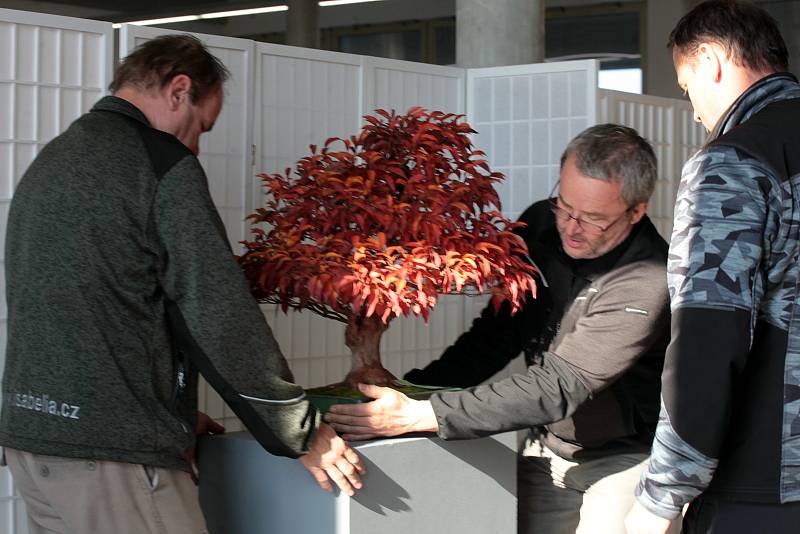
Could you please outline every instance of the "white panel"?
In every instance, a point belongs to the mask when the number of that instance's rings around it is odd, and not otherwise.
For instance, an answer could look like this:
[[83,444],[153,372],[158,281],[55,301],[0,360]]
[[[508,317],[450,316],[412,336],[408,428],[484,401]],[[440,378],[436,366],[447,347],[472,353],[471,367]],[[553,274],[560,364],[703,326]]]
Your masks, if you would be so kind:
[[104,89],[107,84],[104,75],[104,59],[101,35],[82,33],[82,84],[83,87]]
[[599,104],[606,111],[603,120],[623,124],[634,128],[652,144],[658,160],[658,181],[648,209],[648,214],[664,238],[669,240],[671,234],[675,197],[680,179],[680,172],[683,164],[690,155],[699,148],[705,136],[705,131],[702,126],[694,122],[690,103],[683,100],[665,98],[614,91],[600,90],[598,94]]
[[16,73],[15,77],[18,81],[25,82],[37,82],[37,60],[39,56],[38,49],[38,27],[24,24],[18,24],[16,34],[17,38],[13,50],[16,54]]
[[570,117],[583,117],[587,115],[586,105],[587,105],[588,73],[585,71],[575,71],[569,73],[569,83]]
[[548,121],[536,120],[531,123],[530,143],[529,147],[531,154],[531,164],[535,166],[550,164],[549,157],[549,146],[550,126]]
[[62,34],[62,42],[60,60],[62,74],[61,75],[61,82],[63,85],[76,87],[81,85],[83,77],[82,69],[83,49],[83,41],[81,38],[81,33],[77,31],[64,31]]
[[495,170],[505,172],[508,183],[498,186],[504,214],[515,220],[528,205],[546,196],[551,190],[549,176],[557,177],[561,154],[570,138],[595,121],[597,64],[593,60],[467,70],[467,118],[474,118],[473,127],[479,132],[475,139],[476,145],[487,153],[490,165]]
[[38,87],[36,85],[18,84],[16,88],[15,100],[16,120],[14,136],[16,139],[25,141],[36,140],[36,130],[37,94]]
[[524,121],[529,120],[531,116],[530,103],[532,98],[531,89],[531,77],[527,76],[517,76],[511,79],[512,88],[512,92],[510,100],[513,107],[513,120]]
[[[3,260],[5,259],[5,245],[7,225],[10,202],[8,201],[0,202],[0,250],[2,250]],[[0,307],[0,319],[6,319],[6,312],[5,314],[6,306],[5,299],[1,299],[2,303]],[[1,352],[5,353],[5,346],[3,346]]]
[[0,139],[6,140],[14,137],[14,118],[15,114],[14,103],[14,84],[7,82],[0,82]]
[[493,106],[493,121],[498,122],[511,121],[511,79],[507,78],[499,77],[494,79]]
[[[444,67],[369,57],[363,59],[363,107],[365,114],[377,109],[394,110],[401,114],[413,106],[420,106],[427,109],[455,113],[464,113],[465,73],[463,69]],[[434,310],[427,326],[420,318],[414,317],[393,319],[382,340],[381,349],[384,364],[387,369],[399,376],[414,367],[423,366],[430,361],[432,355],[438,356],[448,344],[456,338],[445,336],[446,318],[455,313],[452,320],[463,321],[463,310],[460,297],[456,297],[458,305],[447,307],[447,298],[443,298]],[[349,369],[349,352],[343,347],[341,361]],[[342,374],[329,376],[327,381],[341,380]]]
[[360,56],[258,43],[256,50],[256,77],[259,81],[255,93],[256,108],[261,112],[255,115],[254,141],[256,148],[256,166],[248,181],[248,213],[263,203],[261,180],[255,177],[256,173],[283,172],[286,166],[293,166],[298,159],[308,154],[310,144],[322,145],[328,137],[344,137],[357,133],[360,120]]
[[[492,169],[506,174],[506,181],[496,187],[503,203],[502,210],[506,217],[516,219],[531,204],[548,196],[557,182],[560,156],[570,138],[587,126],[596,122],[597,63],[593,61],[577,61],[467,70],[466,95],[467,118],[478,132],[475,138],[475,145],[486,152]],[[479,314],[487,301],[486,296],[475,299],[464,299],[454,305],[460,307],[460,313],[452,308],[447,310],[449,324],[442,332],[430,331],[440,337],[434,345],[444,348],[455,340],[458,335],[469,327],[473,318]],[[506,376],[510,371],[505,370],[496,376]],[[518,363],[512,368],[521,369]],[[462,320],[453,322],[460,315]],[[435,358],[438,352],[429,356]]]
[[506,208],[516,213],[521,213],[530,205],[531,191],[531,169],[526,166],[512,169],[509,182],[511,186],[511,205]]
[[494,149],[490,156],[490,161],[492,165],[499,167],[505,167],[510,165],[511,161],[511,125],[506,122],[504,123],[495,123],[493,127],[493,137]]
[[[357,133],[360,121],[360,103],[361,57],[351,55],[259,43],[256,47],[256,72],[255,109],[261,110],[255,117],[256,166],[252,174],[283,172],[286,166],[293,166],[296,161],[309,153],[309,144],[322,145],[327,138],[348,136]],[[320,317],[308,311],[302,312],[290,311],[288,315],[276,311],[276,306],[264,306],[265,314],[299,384],[305,387],[315,387],[341,380],[349,367],[349,351],[344,344],[344,324]],[[253,176],[248,182],[250,212],[264,202],[260,180]]]
[[82,95],[80,89],[65,88],[60,89],[60,95],[58,103],[54,104],[54,108],[59,110],[59,126],[61,131],[65,130],[73,121],[80,117],[83,110]]
[[10,52],[15,49],[17,25],[6,21],[2,20],[2,14],[0,14],[0,49],[7,52],[0,55],[0,79],[5,80],[10,80],[15,78],[15,63],[16,55]]
[[474,109],[470,116],[475,123],[490,123],[492,120],[492,105],[493,99],[492,97],[493,83],[491,78],[482,78],[475,81],[474,87],[475,95]]
[[[14,164],[15,186],[30,164],[34,159],[37,152],[37,148],[36,144],[17,142],[14,148]],[[3,249],[0,249],[0,254],[4,254]]]
[[531,125],[529,121],[524,120],[522,121],[513,123],[511,133],[513,144],[510,144],[512,151],[511,164],[516,167],[527,167],[530,165],[531,151],[531,138],[530,133]]
[[59,122],[59,89],[55,87],[39,86],[37,111],[39,139],[42,141],[47,142],[54,138],[61,130]]
[[[73,113],[73,120],[80,112],[81,81],[84,77],[82,62],[72,60],[83,55],[82,40],[84,35],[93,42],[92,87],[98,97],[110,79],[112,63],[113,33],[110,23],[67,18],[5,9],[0,9],[0,88],[0,258],[4,255],[4,246],[9,203],[14,187],[42,146],[63,130],[71,121],[62,121],[64,86],[72,86],[77,96],[77,107]],[[0,531],[11,534],[25,534],[27,530],[23,501],[14,493],[8,468],[0,467]],[[5,360],[6,334],[5,273],[3,268],[0,272],[0,348],[0,370]]]
[[532,118],[537,119],[547,119],[550,115],[550,110],[549,106],[550,98],[550,93],[549,74],[542,73],[531,76],[531,92]]
[[91,110],[95,103],[100,100],[105,92],[105,90],[100,88],[93,90],[87,89],[82,91],[81,96],[81,115]]
[[[45,83],[56,84],[60,82],[59,62],[60,52],[60,40],[61,30],[50,28],[41,28],[39,31],[38,64],[38,81]],[[98,36],[101,40],[103,36]],[[101,48],[100,53],[103,53]]]
[[10,199],[14,188],[15,177],[14,168],[14,144],[7,142],[0,142],[0,200]]
[[370,57],[364,57],[364,95],[363,106],[366,113],[376,109],[394,110],[401,114],[413,106],[420,106],[428,109],[456,113],[464,113],[465,74],[463,69]]
[[[308,143],[322,144],[327,137],[356,135],[360,127],[362,106],[369,111],[378,107],[403,111],[414,104],[455,112],[463,112],[463,71],[401,62],[386,61],[335,53],[259,44],[257,48],[256,68],[260,82],[256,89],[256,101],[263,112],[256,117],[256,142],[261,172],[277,172],[308,154]],[[297,382],[309,387],[340,381],[350,367],[349,349],[344,345],[344,324],[305,312],[274,313],[275,306],[265,306],[266,316],[284,353],[289,361]],[[429,325],[416,317],[393,319],[380,344],[384,365],[399,376],[411,368],[426,364],[434,353],[437,357],[445,347],[444,325],[454,306],[439,305],[433,313]],[[459,299],[454,307],[460,322],[464,316]],[[260,187],[255,184],[253,198],[260,198]],[[311,79],[309,94],[301,89]],[[433,331],[441,331],[443,335],[429,335]]]

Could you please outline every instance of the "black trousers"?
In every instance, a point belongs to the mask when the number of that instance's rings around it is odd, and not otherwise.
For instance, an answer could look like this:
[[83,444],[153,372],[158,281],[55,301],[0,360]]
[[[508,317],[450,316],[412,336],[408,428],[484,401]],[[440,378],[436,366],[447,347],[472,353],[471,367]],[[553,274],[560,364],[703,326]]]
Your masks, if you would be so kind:
[[727,501],[700,496],[691,503],[683,520],[682,534],[800,534],[800,502],[780,504]]

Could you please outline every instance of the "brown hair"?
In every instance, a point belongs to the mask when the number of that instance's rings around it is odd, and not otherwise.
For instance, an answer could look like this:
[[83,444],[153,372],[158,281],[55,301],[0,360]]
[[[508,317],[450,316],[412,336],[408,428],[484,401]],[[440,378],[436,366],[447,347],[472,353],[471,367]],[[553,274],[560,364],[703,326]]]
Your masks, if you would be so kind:
[[110,92],[115,92],[126,86],[134,86],[142,90],[148,90],[154,87],[163,88],[176,76],[183,74],[193,80],[190,96],[192,103],[201,102],[211,93],[221,89],[224,83],[230,76],[228,69],[214,56],[209,51],[199,39],[188,35],[163,35],[141,44],[120,63],[109,86]]
[[679,21],[669,36],[668,47],[676,50],[687,59],[693,57],[702,41],[709,41],[721,45],[735,64],[760,72],[786,71],[788,63],[788,51],[775,20],[763,9],[751,3],[731,0],[711,0],[699,4]]

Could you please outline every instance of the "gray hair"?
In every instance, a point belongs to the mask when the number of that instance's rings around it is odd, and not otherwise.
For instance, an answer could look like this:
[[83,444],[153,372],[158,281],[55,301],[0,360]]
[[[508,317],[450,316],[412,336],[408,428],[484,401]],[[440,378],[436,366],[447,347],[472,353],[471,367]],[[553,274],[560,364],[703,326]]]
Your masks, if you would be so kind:
[[657,166],[655,154],[649,142],[643,138],[632,128],[615,124],[601,124],[590,127],[579,134],[569,143],[561,157],[561,168],[568,157],[574,154],[578,171],[585,176],[606,181],[618,181],[622,183],[622,198],[629,207],[644,202],[648,202],[654,190],[657,177]]

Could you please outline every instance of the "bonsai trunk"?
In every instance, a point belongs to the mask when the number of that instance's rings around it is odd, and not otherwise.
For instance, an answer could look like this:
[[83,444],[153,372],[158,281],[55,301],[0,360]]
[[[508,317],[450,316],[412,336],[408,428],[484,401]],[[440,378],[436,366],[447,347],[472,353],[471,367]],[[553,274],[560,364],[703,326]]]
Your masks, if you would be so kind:
[[397,379],[382,366],[379,349],[381,336],[388,326],[381,321],[379,317],[374,315],[369,317],[359,316],[351,316],[347,325],[345,335],[345,343],[350,348],[352,355],[352,366],[350,371],[344,379],[344,385],[356,389],[358,383],[362,383],[387,386]]

